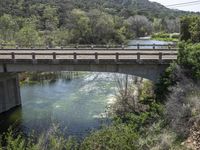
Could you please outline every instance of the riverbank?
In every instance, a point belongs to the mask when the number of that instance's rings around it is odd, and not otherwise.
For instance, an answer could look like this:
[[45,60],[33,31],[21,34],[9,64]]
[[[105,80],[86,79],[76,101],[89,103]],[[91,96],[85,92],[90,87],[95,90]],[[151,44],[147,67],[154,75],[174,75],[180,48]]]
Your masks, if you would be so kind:
[[162,33],[154,33],[151,37],[152,40],[164,41],[169,42],[178,42],[179,40],[179,38],[180,34],[178,33],[164,33],[160,32]]

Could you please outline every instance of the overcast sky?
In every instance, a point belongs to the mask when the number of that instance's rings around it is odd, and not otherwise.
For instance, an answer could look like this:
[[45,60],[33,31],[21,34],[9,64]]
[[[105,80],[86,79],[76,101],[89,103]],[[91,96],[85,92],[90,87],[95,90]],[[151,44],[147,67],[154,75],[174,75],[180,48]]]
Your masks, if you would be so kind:
[[[200,13],[200,0],[199,1],[198,3],[187,5],[182,5],[170,7],[168,8],[173,8],[182,10],[191,11],[199,11]],[[182,3],[189,2],[198,1],[198,0],[149,0],[152,1],[157,2],[163,4],[161,5],[166,5],[164,6],[169,5]],[[181,6],[183,7],[180,7]]]

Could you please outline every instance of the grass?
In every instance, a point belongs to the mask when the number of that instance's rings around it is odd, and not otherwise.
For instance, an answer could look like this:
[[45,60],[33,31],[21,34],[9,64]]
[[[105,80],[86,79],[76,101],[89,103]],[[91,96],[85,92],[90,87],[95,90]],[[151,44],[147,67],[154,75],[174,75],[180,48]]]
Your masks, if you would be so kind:
[[170,33],[172,34],[168,33],[165,33],[161,32],[159,33],[155,33],[152,35],[152,39],[161,41],[174,42],[178,42],[179,40],[179,34],[175,33]]

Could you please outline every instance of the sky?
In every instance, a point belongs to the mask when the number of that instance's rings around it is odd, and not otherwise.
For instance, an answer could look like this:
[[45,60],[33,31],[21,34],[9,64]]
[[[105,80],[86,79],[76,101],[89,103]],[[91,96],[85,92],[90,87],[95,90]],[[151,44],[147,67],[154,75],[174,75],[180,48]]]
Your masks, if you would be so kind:
[[[190,11],[200,12],[200,6],[200,0],[199,1],[199,2],[195,3],[196,4],[185,5],[173,6],[167,8],[172,8],[181,10]],[[178,4],[188,2],[198,1],[199,0],[149,0],[152,1],[157,2],[161,4],[166,6],[169,5]]]

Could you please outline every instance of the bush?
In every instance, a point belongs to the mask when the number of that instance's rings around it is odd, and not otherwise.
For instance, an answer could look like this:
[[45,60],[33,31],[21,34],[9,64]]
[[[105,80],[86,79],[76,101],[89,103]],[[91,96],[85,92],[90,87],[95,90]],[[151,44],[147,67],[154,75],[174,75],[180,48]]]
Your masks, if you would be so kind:
[[173,33],[172,35],[171,33],[171,38],[179,39],[180,35],[179,33]]
[[171,34],[162,32],[158,33],[156,33],[152,35],[152,39],[163,41],[178,42],[179,36],[180,35],[175,33]]
[[115,149],[124,150],[122,149],[129,150],[137,150],[138,148],[138,138],[137,131],[136,133],[133,127],[125,124],[119,124],[121,125],[106,127],[106,128],[96,132],[92,134],[84,140],[81,146],[81,150],[89,149],[94,150],[106,150]]
[[166,96],[169,94],[170,90],[169,92],[169,87],[175,85],[177,80],[178,80],[176,74],[176,70],[178,70],[178,67],[176,63],[175,62],[173,63],[166,69],[164,73],[161,77],[159,81],[156,85],[155,87],[156,99],[157,102],[164,103],[166,100]]
[[156,33],[152,35],[152,38],[170,38],[170,34],[162,32],[158,32],[160,33]]
[[180,23],[180,39],[183,41],[193,41],[191,42],[196,43],[200,42],[200,17],[198,16],[184,16],[186,17],[182,17]]
[[[38,137],[33,135],[28,136],[28,137],[24,135],[21,133],[13,132],[13,130],[11,129],[7,130],[9,131],[5,133],[2,140],[0,139],[0,150],[5,149],[5,146],[7,150],[76,150],[78,149],[78,145],[75,139],[71,137],[67,138],[63,138],[65,137],[60,132],[56,126],[53,126],[48,132],[47,134],[43,134]],[[2,145],[3,143],[3,147]]]
[[189,77],[193,79],[200,79],[200,56],[199,58],[200,54],[200,43],[196,44],[192,44],[190,43],[188,44],[186,43],[182,43],[178,46],[180,47],[179,51],[178,60],[179,65],[183,68],[187,69],[188,71],[186,72],[188,76]]

